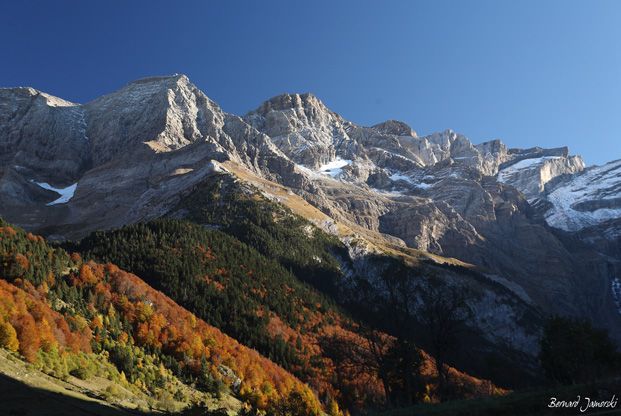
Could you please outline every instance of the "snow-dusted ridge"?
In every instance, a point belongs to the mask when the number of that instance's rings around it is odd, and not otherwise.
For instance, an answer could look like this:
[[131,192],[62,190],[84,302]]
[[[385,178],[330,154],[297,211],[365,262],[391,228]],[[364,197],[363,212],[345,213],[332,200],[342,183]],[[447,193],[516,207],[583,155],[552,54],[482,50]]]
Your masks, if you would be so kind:
[[518,162],[508,166],[498,172],[497,178],[498,182],[505,183],[510,182],[510,179],[521,171],[525,169],[532,169],[537,167],[544,163],[545,161],[550,160],[560,159],[560,156],[546,156],[548,157],[543,157],[528,159],[524,159]]
[[575,175],[560,183],[547,192],[545,198],[554,206],[546,213],[545,218],[549,225],[568,231],[577,231],[583,228],[601,223],[608,220],[621,217],[621,159],[601,166],[595,166],[587,169],[580,174]]
[[548,207],[544,213],[544,217],[549,226],[572,232],[616,218],[621,218],[621,159],[604,165],[585,168],[584,163],[579,156],[551,155],[527,158],[506,165],[498,173],[496,178],[498,182],[511,185],[520,190],[532,204],[539,200],[548,202]]
[[509,184],[522,191],[527,198],[531,202],[540,197],[547,184],[559,176],[575,174],[584,170],[585,166],[583,160],[578,156],[569,156],[566,154],[560,154],[544,155],[538,154],[518,160],[514,163],[509,162],[500,169],[497,175],[497,182]]

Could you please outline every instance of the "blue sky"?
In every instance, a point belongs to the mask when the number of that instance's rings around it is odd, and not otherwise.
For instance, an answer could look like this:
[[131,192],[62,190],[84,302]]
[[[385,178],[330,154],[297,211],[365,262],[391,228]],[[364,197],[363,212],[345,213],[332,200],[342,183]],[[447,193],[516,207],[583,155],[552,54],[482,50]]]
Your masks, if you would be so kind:
[[31,86],[73,101],[85,102],[118,88],[134,79],[151,75],[183,73],[227,111],[241,114],[258,106],[263,100],[283,92],[313,92],[335,111],[358,124],[371,125],[391,118],[408,122],[420,135],[451,128],[478,142],[499,137],[512,147],[568,145],[573,152],[583,155],[589,164],[621,158],[621,138],[618,131],[621,112],[621,1],[527,1],[441,1],[175,1],[24,1],[0,3],[0,86]]

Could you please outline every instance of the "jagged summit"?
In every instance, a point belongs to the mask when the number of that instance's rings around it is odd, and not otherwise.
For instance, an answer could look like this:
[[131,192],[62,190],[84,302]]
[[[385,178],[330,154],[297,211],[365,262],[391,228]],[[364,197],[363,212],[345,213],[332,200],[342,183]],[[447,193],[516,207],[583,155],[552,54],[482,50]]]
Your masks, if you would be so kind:
[[142,78],[128,83],[117,90],[96,98],[89,103],[106,101],[107,97],[120,97],[130,102],[135,101],[139,103],[143,100],[157,94],[161,95],[165,98],[169,90],[178,90],[180,89],[200,91],[190,80],[186,75],[175,74],[168,76],[158,76]]
[[16,87],[0,87],[0,96],[8,96],[12,94],[20,94],[30,96],[34,96],[39,94],[43,94],[43,92],[36,89],[32,87],[26,86],[20,86]]
[[[40,97],[47,107],[76,107],[73,110],[53,115],[62,119],[61,125],[77,125],[71,132],[62,135],[79,137],[88,147],[81,145],[78,153],[72,151],[73,165],[68,176],[75,176],[83,166],[98,166],[120,157],[145,157],[146,148],[158,153],[180,150],[193,143],[211,142],[225,153],[233,150],[236,135],[242,131],[251,135],[263,134],[269,138],[260,139],[296,164],[313,169],[333,163],[337,159],[353,161],[350,179],[365,181],[376,169],[388,169],[390,173],[431,166],[451,160],[458,166],[467,166],[485,176],[494,176],[502,169],[523,160],[541,157],[568,157],[568,149],[509,149],[499,140],[474,145],[464,136],[449,129],[420,138],[407,123],[395,120],[388,120],[370,127],[363,127],[346,120],[325,106],[321,100],[311,93],[286,93],[271,98],[242,118],[226,114],[182,73],[138,79],[111,93],[95,99],[84,105],[74,104],[30,88],[0,90],[0,105],[14,113],[15,108],[32,113],[23,97]],[[578,170],[580,163],[576,162],[577,169],[570,167],[559,174]]]
[[259,114],[264,116],[271,111],[299,110],[300,109],[331,112],[318,97],[311,93],[307,92],[308,93],[284,93],[273,97],[265,101],[256,109],[247,114]]
[[93,160],[97,164],[105,163],[120,154],[143,152],[145,143],[151,150],[159,153],[178,150],[198,141],[217,136],[224,123],[225,115],[217,104],[211,100],[184,75],[145,78],[131,83],[116,91],[98,98],[85,105],[88,122],[88,134],[92,139],[94,150]]
[[389,120],[379,123],[371,127],[381,132],[386,134],[390,134],[400,136],[407,136],[418,137],[416,132],[407,124],[401,121],[395,120]]
[[347,143],[352,142],[347,131],[354,125],[344,120],[341,116],[331,111],[314,94],[282,94],[267,100],[255,110],[250,112],[244,116],[244,120],[254,128],[270,137],[273,143],[292,160],[299,164],[313,168],[317,168],[335,159],[338,153],[346,152]]
[[181,81],[190,82],[189,77],[184,74],[178,74],[176,73],[171,75],[153,76],[146,77],[142,78],[132,81],[128,84],[136,84],[147,83],[158,82]]
[[14,97],[17,98],[41,98],[45,104],[51,107],[66,107],[77,106],[78,104],[71,102],[36,89],[32,87],[11,87],[7,88],[0,88],[0,101],[9,100]]

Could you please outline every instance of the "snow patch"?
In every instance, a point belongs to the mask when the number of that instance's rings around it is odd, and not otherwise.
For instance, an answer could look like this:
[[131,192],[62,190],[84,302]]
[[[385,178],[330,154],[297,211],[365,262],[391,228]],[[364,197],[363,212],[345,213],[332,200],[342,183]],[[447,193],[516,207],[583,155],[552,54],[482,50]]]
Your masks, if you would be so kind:
[[393,181],[404,181],[418,188],[423,189],[428,189],[432,187],[433,187],[433,185],[427,183],[414,181],[411,177],[404,175],[400,173],[393,173],[389,178]]
[[411,184],[414,184],[413,180],[409,177],[405,175],[398,173],[393,173],[389,178],[393,181],[399,181],[399,180],[407,182]]
[[37,182],[33,180],[33,182],[42,188],[59,193],[60,197],[50,203],[46,204],[48,206],[67,203],[73,198],[75,191],[77,187],[77,182],[65,188],[56,188],[45,182]]
[[319,173],[326,174],[335,178],[342,173],[342,168],[351,164],[353,160],[347,160],[337,157],[336,159],[324,165],[319,168]]
[[324,177],[329,176],[335,179],[341,174],[344,167],[351,164],[353,160],[347,160],[337,157],[336,159],[324,165],[320,166],[318,170],[313,170],[305,166],[296,163],[296,168],[303,172],[308,176],[313,179],[326,178]]

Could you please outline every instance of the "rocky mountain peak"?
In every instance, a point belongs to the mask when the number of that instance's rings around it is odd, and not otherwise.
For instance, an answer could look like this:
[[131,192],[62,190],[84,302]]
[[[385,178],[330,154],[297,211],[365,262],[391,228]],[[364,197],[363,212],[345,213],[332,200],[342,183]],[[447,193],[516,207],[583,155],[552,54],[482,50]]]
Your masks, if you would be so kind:
[[179,82],[186,83],[190,83],[189,79],[186,75],[182,74],[172,74],[174,75],[152,76],[146,77],[131,81],[128,85],[134,84],[157,83],[175,83]]
[[87,164],[88,144],[85,134],[84,115],[81,106],[28,87],[0,89],[0,162],[0,175],[4,170],[17,169],[33,172],[40,179],[55,178],[57,182],[67,183],[77,177]]
[[244,117],[245,121],[256,129],[270,137],[276,146],[291,159],[297,163],[313,168],[317,168],[331,161],[336,157],[337,149],[346,147],[346,143],[351,142],[348,132],[354,125],[346,121],[339,115],[328,109],[325,104],[312,94],[283,94],[269,99]]
[[74,103],[46,93],[30,87],[15,87],[13,88],[0,88],[0,102],[8,103],[7,100],[24,99],[34,99],[39,100],[39,102],[50,107],[70,107],[78,105]]
[[387,134],[399,136],[405,136],[418,137],[416,132],[407,124],[401,121],[395,120],[388,120],[381,123],[374,125],[372,128],[383,134]]
[[284,93],[271,98],[260,105],[254,112],[264,116],[271,111],[283,111],[300,109],[330,112],[320,99],[311,93],[304,93],[300,94],[296,93]]
[[199,92],[198,88],[184,75],[175,74],[170,76],[163,76],[147,77],[133,81],[116,91],[97,98],[85,105],[113,106],[118,104],[129,105],[138,105],[151,103],[155,99],[161,99],[166,100],[170,92],[180,92],[187,96],[192,93]]
[[39,104],[43,104],[52,107],[60,107],[75,106],[76,104],[51,95],[43,92],[31,87],[12,87],[10,88],[0,88],[0,105],[3,105],[5,110],[10,110],[9,106],[15,109],[19,101],[30,100],[34,103],[35,99]]
[[135,151],[144,151],[148,148],[158,153],[177,150],[206,137],[217,137],[224,124],[225,115],[216,103],[211,100],[184,75],[145,78],[131,83],[117,91],[94,100],[85,105],[88,122],[88,135],[93,138],[94,164],[105,163],[120,154],[135,153]]

